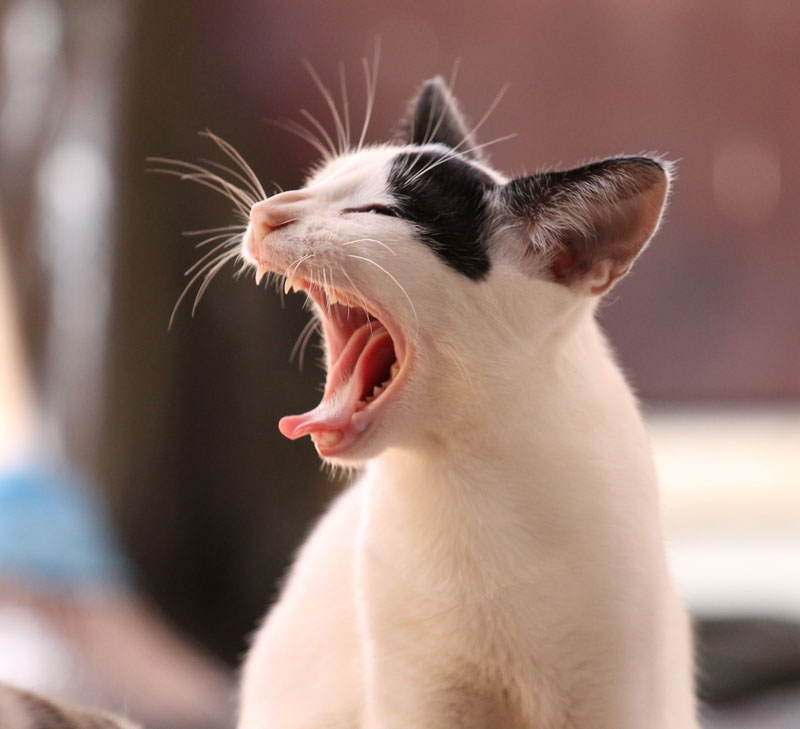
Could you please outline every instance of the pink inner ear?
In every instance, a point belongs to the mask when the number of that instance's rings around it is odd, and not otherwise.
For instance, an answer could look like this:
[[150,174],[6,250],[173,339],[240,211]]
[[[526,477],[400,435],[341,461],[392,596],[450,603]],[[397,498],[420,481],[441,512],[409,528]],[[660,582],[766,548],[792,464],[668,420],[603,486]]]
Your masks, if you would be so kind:
[[574,254],[569,249],[561,249],[557,254],[551,263],[550,267],[553,275],[556,279],[563,279],[568,277],[575,263]]

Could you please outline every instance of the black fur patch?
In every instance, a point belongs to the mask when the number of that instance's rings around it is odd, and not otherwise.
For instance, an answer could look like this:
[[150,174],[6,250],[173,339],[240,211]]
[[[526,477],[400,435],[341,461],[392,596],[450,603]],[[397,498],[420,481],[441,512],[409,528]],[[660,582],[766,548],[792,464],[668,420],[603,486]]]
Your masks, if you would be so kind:
[[567,193],[580,191],[580,186],[590,184],[594,181],[607,183],[608,194],[621,200],[637,195],[663,179],[664,169],[656,160],[643,157],[624,157],[608,159],[565,171],[546,172],[512,180],[501,190],[501,198],[507,205],[511,213],[525,219],[534,219],[548,206],[555,203]]
[[439,143],[461,151],[465,157],[479,158],[478,154],[470,150],[476,145],[474,140],[468,131],[467,125],[455,99],[451,95],[443,78],[438,76],[425,82],[412,106],[406,125],[407,129],[407,143],[421,146],[433,143]]
[[431,248],[447,265],[474,280],[483,280],[491,267],[486,243],[489,221],[488,193],[495,185],[486,174],[467,162],[444,152],[426,151],[401,153],[392,162],[389,177],[390,191],[396,201],[395,207],[399,216],[413,223],[418,227],[421,240]]

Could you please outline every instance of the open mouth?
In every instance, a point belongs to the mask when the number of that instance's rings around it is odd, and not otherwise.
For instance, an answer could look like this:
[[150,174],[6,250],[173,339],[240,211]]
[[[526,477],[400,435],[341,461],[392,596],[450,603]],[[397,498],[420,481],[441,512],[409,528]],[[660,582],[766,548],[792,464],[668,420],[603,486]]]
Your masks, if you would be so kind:
[[405,340],[400,329],[389,316],[350,292],[329,287],[324,288],[299,278],[287,279],[286,290],[303,290],[313,301],[322,324],[328,352],[328,372],[323,397],[318,406],[309,412],[282,418],[278,426],[282,434],[292,440],[310,434],[321,456],[330,456],[345,452],[366,434],[378,414],[394,397],[407,373]]

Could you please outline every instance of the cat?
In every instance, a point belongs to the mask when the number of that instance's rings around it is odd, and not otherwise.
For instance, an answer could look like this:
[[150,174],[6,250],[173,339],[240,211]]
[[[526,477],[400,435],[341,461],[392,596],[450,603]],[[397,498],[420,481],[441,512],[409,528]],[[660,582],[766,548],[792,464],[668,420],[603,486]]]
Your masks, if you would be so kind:
[[300,290],[310,299],[323,332],[327,377],[322,401],[311,412],[282,418],[279,430],[291,440],[309,434],[324,462],[363,473],[340,494],[303,544],[279,598],[256,634],[243,668],[238,729],[697,729],[689,622],[669,576],[662,537],[655,470],[637,403],[593,317],[598,301],[629,269],[659,227],[670,184],[671,164],[654,157],[618,157],[571,169],[509,179],[489,165],[444,80],[427,80],[410,107],[403,139],[387,144],[334,149],[328,150],[303,187],[269,196],[253,205],[239,254],[255,268],[257,282],[268,273],[285,277],[285,291]]

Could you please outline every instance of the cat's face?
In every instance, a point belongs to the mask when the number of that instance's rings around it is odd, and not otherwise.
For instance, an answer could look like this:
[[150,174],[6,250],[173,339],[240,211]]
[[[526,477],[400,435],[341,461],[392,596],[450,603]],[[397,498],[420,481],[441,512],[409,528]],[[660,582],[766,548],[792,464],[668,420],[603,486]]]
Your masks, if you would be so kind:
[[503,377],[516,357],[524,357],[553,320],[577,302],[601,293],[625,272],[657,227],[668,181],[662,164],[643,158],[622,158],[567,172],[543,174],[509,181],[469,151],[472,143],[451,97],[439,79],[426,84],[415,105],[407,144],[370,147],[337,156],[318,169],[301,189],[279,193],[253,206],[241,253],[259,272],[270,271],[285,276],[287,288],[303,291],[312,301],[324,333],[327,377],[323,399],[313,411],[281,419],[280,430],[291,439],[310,434],[320,454],[335,463],[359,463],[390,446],[431,445],[476,416],[469,405],[487,385],[508,386]]

